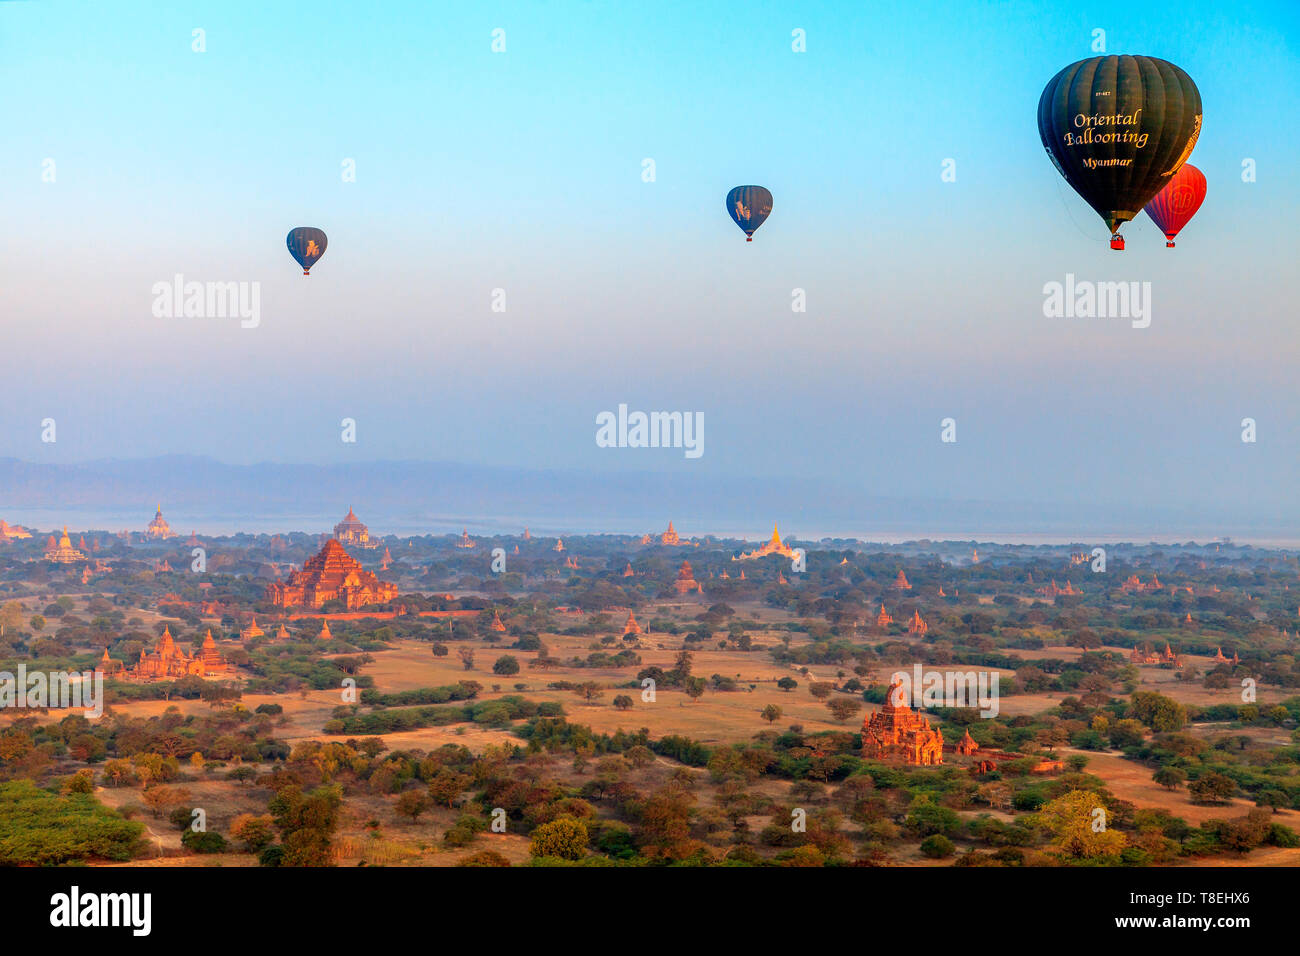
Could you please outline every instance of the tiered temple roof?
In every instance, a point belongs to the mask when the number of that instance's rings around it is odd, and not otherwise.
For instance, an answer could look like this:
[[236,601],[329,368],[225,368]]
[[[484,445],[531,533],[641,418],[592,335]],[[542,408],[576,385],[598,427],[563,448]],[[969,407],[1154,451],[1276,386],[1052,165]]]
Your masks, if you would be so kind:
[[794,549],[783,543],[777,526],[774,522],[773,535],[767,543],[752,551],[743,553],[734,560],[748,560],[761,558],[774,554],[792,558],[796,555]]
[[[200,652],[194,656],[177,646],[167,626],[154,652],[141,651],[140,657],[133,667],[122,669],[122,676],[130,680],[148,681],[183,678],[192,676],[203,678],[224,676],[229,668],[218,649],[209,629],[206,633]],[[115,673],[118,669],[105,653],[98,668],[107,673]]]
[[674,589],[680,594],[684,594],[693,592],[702,591],[701,587],[694,577],[692,568],[688,560],[684,560],[681,565],[676,579],[674,583]]
[[65,564],[76,563],[86,560],[84,553],[73,547],[68,534],[66,526],[64,526],[62,534],[56,545],[52,535],[49,540],[44,555],[44,560]]
[[943,738],[941,730],[930,726],[928,718],[911,710],[905,701],[901,682],[894,680],[890,685],[882,711],[865,716],[862,729],[862,752],[864,757],[875,759],[900,759],[910,765],[928,766],[942,764]]
[[1172,649],[1168,642],[1162,653],[1154,653],[1149,645],[1145,645],[1140,649],[1135,645],[1130,655],[1130,660],[1134,663],[1146,665],[1158,665],[1181,669],[1183,665],[1181,658]]
[[1080,589],[1075,589],[1069,580],[1064,588],[1059,587],[1054,578],[1050,584],[1037,589],[1037,593],[1048,597],[1081,595],[1084,592]]
[[367,526],[360,521],[350,505],[347,515],[333,529],[336,541],[364,549],[377,548],[380,542],[371,540]]
[[163,518],[160,503],[157,507],[155,517],[149,524],[145,532],[145,536],[150,539],[167,539],[175,536],[171,530],[167,521]]
[[349,555],[337,540],[329,539],[318,554],[307,560],[300,571],[291,572],[286,580],[273,582],[267,589],[267,600],[277,606],[304,606],[318,608],[328,601],[341,599],[350,611],[370,604],[387,602],[397,596],[397,586],[381,580],[372,572],[365,571],[358,562]]
[[1147,583],[1142,582],[1136,574],[1132,574],[1121,586],[1120,590],[1123,592],[1146,593],[1156,591],[1162,589],[1163,585],[1159,582],[1158,575],[1153,573],[1151,581]]

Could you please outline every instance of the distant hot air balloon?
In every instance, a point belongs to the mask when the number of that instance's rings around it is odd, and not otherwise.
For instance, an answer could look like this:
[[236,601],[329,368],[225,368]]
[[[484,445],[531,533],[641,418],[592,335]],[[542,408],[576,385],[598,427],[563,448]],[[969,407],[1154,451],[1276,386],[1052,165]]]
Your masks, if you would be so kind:
[[1146,212],[1166,236],[1168,248],[1175,248],[1174,238],[1198,211],[1206,195],[1207,182],[1201,171],[1189,163],[1185,163],[1168,183],[1145,207]]
[[1038,122],[1041,140],[1061,175],[1104,220],[1112,232],[1111,248],[1123,249],[1123,239],[1117,234],[1121,224],[1132,219],[1166,185],[1191,153],[1201,129],[1201,100],[1196,85],[1184,71],[1169,62],[1152,57],[1110,55],[1081,60],[1065,68],[1048,82],[1039,101]]
[[290,253],[303,269],[304,276],[309,275],[309,270],[323,255],[327,246],[327,236],[321,229],[313,227],[296,227],[289,232],[286,241]]
[[764,187],[756,185],[747,185],[734,187],[727,195],[726,203],[730,216],[746,234],[748,241],[752,241],[752,235],[763,223],[770,214],[773,204],[772,194]]

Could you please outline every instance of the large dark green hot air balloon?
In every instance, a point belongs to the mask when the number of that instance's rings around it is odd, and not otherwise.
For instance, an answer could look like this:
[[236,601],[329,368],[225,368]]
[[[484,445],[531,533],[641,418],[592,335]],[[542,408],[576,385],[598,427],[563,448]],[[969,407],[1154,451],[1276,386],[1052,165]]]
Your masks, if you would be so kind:
[[323,256],[327,246],[327,236],[321,229],[313,227],[297,227],[290,231],[286,240],[287,246],[292,256],[303,269],[304,276],[309,275],[310,268]]
[[1069,65],[1050,80],[1041,96],[1037,115],[1041,140],[1061,175],[1105,221],[1112,233],[1112,248],[1123,249],[1123,239],[1117,234],[1121,224],[1134,218],[1174,175],[1191,153],[1201,129],[1202,109],[1198,88],[1188,75],[1176,65],[1154,57],[1110,55],[1091,58]]
[[727,195],[726,202],[729,214],[739,227],[746,233],[747,241],[752,241],[753,232],[759,228],[770,214],[773,204],[772,194],[764,187],[756,185],[735,186]]

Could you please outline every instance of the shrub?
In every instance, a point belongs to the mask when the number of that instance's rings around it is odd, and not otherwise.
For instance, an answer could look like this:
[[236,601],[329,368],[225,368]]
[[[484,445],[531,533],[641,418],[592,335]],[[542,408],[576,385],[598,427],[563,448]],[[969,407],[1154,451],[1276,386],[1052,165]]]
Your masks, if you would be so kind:
[[581,859],[587,853],[588,833],[585,824],[575,818],[563,816],[540,826],[533,832],[530,844],[530,853],[535,857],[557,857],[561,859],[574,860]]
[[456,864],[461,867],[507,867],[511,866],[510,862],[503,856],[495,851],[483,850],[475,853]]
[[920,852],[927,857],[936,859],[951,856],[955,851],[955,846],[951,840],[941,834],[936,833],[923,840],[920,845]]
[[196,832],[188,829],[181,837],[182,845],[193,852],[201,854],[222,852],[226,847],[226,840],[217,832]]

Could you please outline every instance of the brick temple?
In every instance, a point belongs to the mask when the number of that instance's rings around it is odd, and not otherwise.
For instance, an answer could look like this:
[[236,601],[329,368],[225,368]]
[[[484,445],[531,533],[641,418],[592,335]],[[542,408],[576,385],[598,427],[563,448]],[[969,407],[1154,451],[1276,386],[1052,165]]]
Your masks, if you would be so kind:
[[275,581],[267,587],[267,600],[274,605],[283,607],[304,606],[316,609],[331,600],[343,600],[347,609],[352,610],[371,604],[383,603],[397,597],[397,586],[380,580],[375,573],[364,570],[359,563],[348,554],[337,540],[330,538],[318,554],[307,560],[300,571],[294,571],[283,581]]
[[905,702],[901,682],[895,680],[890,684],[882,710],[865,717],[861,733],[863,756],[871,759],[900,760],[910,765],[927,766],[943,763],[943,737],[940,729],[932,728],[927,717],[913,711]]
[[733,560],[750,560],[762,558],[773,554],[793,558],[795,554],[794,549],[785,544],[782,540],[775,522],[771,539],[760,547],[753,551],[743,553]]
[[149,539],[162,540],[170,538],[175,536],[166,520],[162,516],[160,503],[157,508],[155,517],[149,524],[145,532],[145,536]]
[[342,521],[335,525],[333,531],[336,540],[341,543],[365,549],[377,548],[381,542],[371,540],[367,526],[359,520],[350,506],[347,514]]

